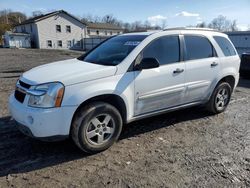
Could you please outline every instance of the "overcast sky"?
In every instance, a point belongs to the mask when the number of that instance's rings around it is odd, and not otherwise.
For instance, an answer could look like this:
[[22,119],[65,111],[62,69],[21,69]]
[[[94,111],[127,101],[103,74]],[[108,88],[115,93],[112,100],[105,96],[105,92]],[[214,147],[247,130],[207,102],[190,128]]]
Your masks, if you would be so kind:
[[244,30],[250,27],[250,0],[176,0],[85,0],[38,0],[0,0],[0,9],[9,9],[23,12],[30,16],[33,11],[38,10],[45,12],[50,12],[48,11],[63,9],[77,16],[81,16],[89,14],[101,16],[111,13],[120,20],[125,22],[142,21],[148,20],[153,25],[157,23],[161,25],[162,20],[166,20],[167,26],[170,27],[193,25],[203,21],[208,22],[219,15],[223,15],[232,20],[236,19],[240,29]]

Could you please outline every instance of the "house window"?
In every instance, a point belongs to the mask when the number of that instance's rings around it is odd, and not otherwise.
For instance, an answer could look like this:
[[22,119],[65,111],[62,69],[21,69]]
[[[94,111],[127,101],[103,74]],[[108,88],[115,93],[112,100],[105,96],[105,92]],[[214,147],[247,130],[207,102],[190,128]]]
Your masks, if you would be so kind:
[[66,31],[67,33],[71,33],[71,26],[69,25],[66,26]]
[[113,35],[112,31],[110,31],[110,35]]
[[97,29],[96,34],[99,35],[99,30],[98,31]]
[[61,32],[61,25],[56,25],[56,30],[57,32]]
[[90,30],[87,30],[88,35],[90,35]]
[[105,35],[107,35],[107,31],[105,31]]
[[62,41],[60,40],[57,41],[57,46],[60,47],[62,47]]
[[52,41],[51,40],[47,40],[47,47],[50,47],[51,49],[52,45]]
[[71,40],[67,41],[67,48],[71,48],[71,41],[69,41]]
[[30,31],[32,32],[33,31],[32,24],[30,24]]

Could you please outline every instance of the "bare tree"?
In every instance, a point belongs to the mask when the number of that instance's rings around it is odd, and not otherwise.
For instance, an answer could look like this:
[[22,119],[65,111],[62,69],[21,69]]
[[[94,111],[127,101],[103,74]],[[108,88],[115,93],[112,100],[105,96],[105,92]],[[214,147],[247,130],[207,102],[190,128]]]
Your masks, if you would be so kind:
[[237,29],[236,22],[237,21],[233,21],[233,24],[232,21],[227,19],[225,16],[221,15],[217,16],[219,17],[213,19],[212,21],[208,26],[208,27],[219,30],[220,31],[231,31],[232,29],[233,26],[235,30],[236,27]]
[[238,31],[239,30],[237,26],[237,21],[235,20],[233,20],[231,24],[231,31]]
[[208,25],[204,22],[202,22],[198,24],[195,26],[198,28],[206,28],[207,26]]
[[35,17],[43,15],[43,12],[39,10],[35,11],[32,12],[32,17]]
[[108,14],[104,16],[103,15],[102,21],[103,23],[107,23],[114,24],[118,21],[117,20],[112,14]]
[[83,15],[81,19],[82,21],[89,22],[98,23],[96,22],[101,22],[101,18],[99,16],[90,14],[86,14],[88,15]]
[[160,25],[161,29],[165,29],[167,26],[167,20],[166,19],[162,19],[161,22],[161,27]]

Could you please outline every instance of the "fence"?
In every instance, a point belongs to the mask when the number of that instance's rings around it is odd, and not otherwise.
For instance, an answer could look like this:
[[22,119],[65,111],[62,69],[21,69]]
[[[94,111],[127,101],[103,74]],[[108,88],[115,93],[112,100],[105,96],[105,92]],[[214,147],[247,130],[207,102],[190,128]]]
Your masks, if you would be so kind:
[[109,37],[104,37],[106,38],[84,38],[83,41],[83,50],[87,51],[90,50],[100,43],[108,38]]

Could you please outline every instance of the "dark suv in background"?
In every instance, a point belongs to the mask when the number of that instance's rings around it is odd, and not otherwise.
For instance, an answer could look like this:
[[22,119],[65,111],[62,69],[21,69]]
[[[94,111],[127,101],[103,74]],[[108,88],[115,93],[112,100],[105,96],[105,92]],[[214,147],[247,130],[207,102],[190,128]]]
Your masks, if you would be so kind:
[[241,57],[240,73],[241,76],[245,78],[250,78],[250,52],[246,52],[248,53],[243,53]]

